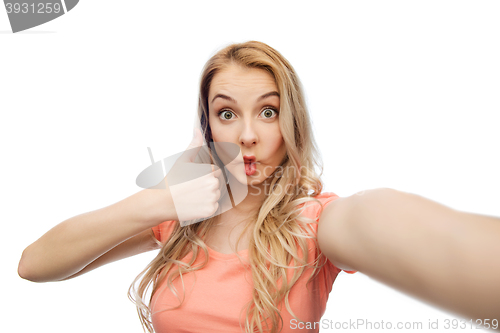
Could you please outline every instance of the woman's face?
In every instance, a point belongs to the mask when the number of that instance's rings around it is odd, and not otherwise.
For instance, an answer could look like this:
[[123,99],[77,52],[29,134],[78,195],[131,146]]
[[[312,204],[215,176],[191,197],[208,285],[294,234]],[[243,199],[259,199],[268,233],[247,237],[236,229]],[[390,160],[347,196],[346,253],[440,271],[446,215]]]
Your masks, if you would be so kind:
[[[209,121],[214,142],[228,142],[237,144],[240,149],[240,154],[232,163],[226,164],[226,168],[241,184],[256,185],[260,184],[274,172],[286,155],[286,149],[279,126],[279,120],[280,100],[277,87],[273,77],[266,70],[251,68],[247,68],[236,65],[232,65],[216,74],[212,80],[208,96],[209,114]],[[248,157],[254,157],[255,163],[237,163],[243,161]]]

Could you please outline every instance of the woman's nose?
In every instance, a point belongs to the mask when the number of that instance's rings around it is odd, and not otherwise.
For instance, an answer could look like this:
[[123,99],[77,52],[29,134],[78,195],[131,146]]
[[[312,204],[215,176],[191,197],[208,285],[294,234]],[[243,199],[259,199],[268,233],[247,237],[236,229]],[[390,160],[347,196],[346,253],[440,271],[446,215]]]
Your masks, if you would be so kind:
[[250,122],[248,122],[244,124],[240,134],[239,142],[243,145],[246,146],[250,146],[255,145],[258,141],[258,137],[255,129],[253,124]]

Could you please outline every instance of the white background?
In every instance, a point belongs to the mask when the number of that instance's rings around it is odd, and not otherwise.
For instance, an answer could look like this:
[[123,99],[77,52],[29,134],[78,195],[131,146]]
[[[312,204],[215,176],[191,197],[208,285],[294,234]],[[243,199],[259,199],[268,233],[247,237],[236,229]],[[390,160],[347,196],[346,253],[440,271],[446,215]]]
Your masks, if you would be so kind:
[[[2,227],[1,238],[3,311],[0,332],[143,332],[134,306],[125,295],[132,280],[157,254],[152,252],[116,262],[70,281],[38,284],[21,279],[16,273],[22,250],[55,225],[75,215],[107,206],[139,191],[134,178],[150,163],[147,147],[151,147],[156,160],[181,151],[190,143],[197,102],[197,86],[202,66],[215,51],[232,42],[260,40],[277,49],[292,63],[303,82],[317,140],[323,157],[325,189],[346,197],[364,189],[387,187],[418,194],[456,209],[500,217],[498,187],[500,183],[499,132],[500,92],[500,1],[318,1],[311,4],[304,1],[237,2],[223,1],[82,1],[69,13],[53,21],[20,33],[12,34],[6,12],[0,8],[0,73],[1,215]],[[341,272],[335,283],[324,318],[342,323],[362,319],[378,322],[422,322],[425,329],[429,322],[438,320],[442,329],[445,321],[459,318],[429,306],[382,285],[359,272],[351,276]]]

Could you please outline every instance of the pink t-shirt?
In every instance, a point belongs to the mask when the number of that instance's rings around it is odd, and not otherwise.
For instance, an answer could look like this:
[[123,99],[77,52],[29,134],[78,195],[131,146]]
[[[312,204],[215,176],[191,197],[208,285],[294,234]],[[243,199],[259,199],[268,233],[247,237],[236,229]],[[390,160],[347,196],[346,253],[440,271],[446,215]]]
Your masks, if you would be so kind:
[[[183,275],[182,281],[179,277],[173,283],[182,300],[182,282],[186,291],[183,305],[175,310],[159,311],[179,305],[179,300],[162,281],[151,302],[152,322],[156,333],[207,332],[245,332],[239,326],[244,327],[247,303],[252,299],[253,284],[250,269],[245,263],[248,256],[248,249],[237,252],[244,259],[243,264],[236,254],[222,254],[208,247],[209,255],[209,261],[203,269]],[[283,333],[302,332],[319,332],[319,322],[325,311],[328,298],[335,280],[341,270],[328,261],[306,288],[305,284],[311,275],[312,268],[306,269],[291,290],[289,296],[289,301],[291,309],[298,318],[309,324],[313,329],[300,329],[299,323],[289,312],[285,306],[281,306],[281,315],[283,319]],[[167,240],[173,229],[175,221],[167,221],[153,228],[156,238],[163,243]],[[319,215],[320,205],[310,201],[300,214],[319,221]],[[315,197],[325,206],[339,197],[331,192],[325,192]],[[315,259],[315,247],[313,242],[308,240],[309,246],[309,263]],[[203,262],[205,255],[201,252],[195,263]],[[317,232],[317,224],[312,224],[313,230]],[[187,261],[191,254],[181,261]],[[348,273],[355,273],[355,271],[344,271]]]

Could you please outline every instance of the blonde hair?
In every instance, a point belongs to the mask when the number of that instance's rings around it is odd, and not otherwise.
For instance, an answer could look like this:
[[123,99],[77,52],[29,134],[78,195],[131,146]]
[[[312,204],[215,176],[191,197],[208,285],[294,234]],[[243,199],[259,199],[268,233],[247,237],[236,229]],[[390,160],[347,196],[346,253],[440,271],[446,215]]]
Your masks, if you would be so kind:
[[[210,125],[208,121],[208,95],[211,81],[216,74],[231,64],[266,70],[275,80],[280,98],[279,126],[286,147],[287,153],[281,165],[266,181],[271,181],[263,204],[245,229],[253,228],[249,243],[248,257],[254,284],[253,296],[246,309],[245,332],[249,333],[266,329],[273,333],[281,331],[284,322],[278,308],[283,301],[291,315],[300,320],[291,310],[288,300],[290,290],[307,267],[314,267],[309,282],[326,262],[326,258],[319,251],[311,225],[317,221],[299,215],[302,208],[298,206],[314,200],[323,208],[320,201],[314,197],[321,193],[323,186],[320,177],[323,172],[322,162],[313,136],[311,123],[305,103],[302,87],[298,77],[290,63],[278,52],[262,42],[250,41],[248,42],[229,45],[218,52],[206,63],[201,76],[198,113],[201,127],[207,143],[212,141]],[[149,304],[161,281],[167,277],[167,285],[180,301],[179,305],[171,309],[179,308],[183,302],[172,287],[172,282],[180,276],[203,268],[208,262],[209,257],[207,247],[203,240],[218,217],[214,217],[201,222],[181,227],[179,222],[175,220],[175,227],[169,238],[163,245],[157,256],[135,279],[129,289],[128,296],[135,303],[144,331],[154,332],[152,325],[150,309],[143,300],[152,282],[153,286]],[[312,265],[308,263],[308,249],[307,239],[311,239],[316,245],[316,258]],[[201,250],[205,253],[205,261],[200,265],[192,266]],[[189,262],[180,261],[187,255],[193,253]],[[168,273],[175,264],[179,267],[166,277]],[[134,284],[144,275],[136,291]],[[288,276],[289,269],[293,270],[293,276]],[[318,176],[315,170],[315,165],[320,171]],[[299,257],[299,250],[303,255]]]

